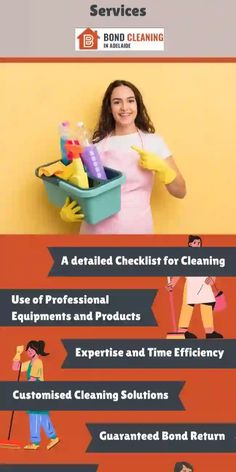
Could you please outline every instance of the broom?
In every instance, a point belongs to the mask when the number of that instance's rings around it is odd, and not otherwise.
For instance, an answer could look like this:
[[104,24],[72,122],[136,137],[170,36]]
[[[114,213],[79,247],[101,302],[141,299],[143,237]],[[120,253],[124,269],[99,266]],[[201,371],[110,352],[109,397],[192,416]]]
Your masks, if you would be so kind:
[[[21,447],[20,443],[16,442],[10,440],[12,428],[13,424],[14,416],[15,411],[12,411],[11,416],[9,428],[8,435],[8,437],[6,441],[0,441],[0,448],[13,449],[20,449]],[[21,381],[20,380],[21,370],[21,362],[20,365],[17,378],[17,382]]]
[[[169,297],[171,312],[172,324],[173,328],[173,332],[171,332],[167,333],[166,338],[167,339],[178,339],[180,340],[185,339],[185,335],[184,333],[180,333],[177,331],[176,316],[175,308],[174,303],[173,293],[173,289],[172,289],[167,293],[169,293]],[[167,279],[168,284],[170,284],[171,280],[170,276],[169,278],[168,276]]]

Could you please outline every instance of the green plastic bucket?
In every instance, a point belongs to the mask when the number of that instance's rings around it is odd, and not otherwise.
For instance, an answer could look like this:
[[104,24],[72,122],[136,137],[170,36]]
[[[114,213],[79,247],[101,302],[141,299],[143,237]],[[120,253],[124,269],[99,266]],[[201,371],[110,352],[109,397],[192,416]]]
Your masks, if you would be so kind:
[[47,177],[43,175],[39,177],[38,172],[41,167],[46,167],[44,165],[37,168],[35,172],[37,177],[43,180],[46,190],[49,202],[58,207],[62,207],[64,205],[65,201],[68,196],[73,200],[77,201],[85,218],[85,221],[91,224],[96,224],[105,219],[119,212],[121,207],[121,186],[125,181],[125,177],[120,171],[105,167],[107,179],[106,181],[96,179],[89,177],[90,189],[83,189],[55,176]]

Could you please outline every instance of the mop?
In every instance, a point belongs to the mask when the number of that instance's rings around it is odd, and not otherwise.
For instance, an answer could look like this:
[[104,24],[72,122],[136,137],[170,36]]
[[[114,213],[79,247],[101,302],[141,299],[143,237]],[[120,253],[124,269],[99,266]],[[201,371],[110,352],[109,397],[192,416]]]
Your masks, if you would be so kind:
[[[171,332],[167,333],[166,338],[167,339],[175,339],[180,340],[185,339],[185,335],[184,333],[180,333],[177,331],[176,316],[175,308],[174,303],[173,290],[172,288],[169,292],[169,297],[171,312],[172,324],[173,328],[173,332]],[[168,284],[170,284],[171,280],[171,278],[169,277],[167,277]]]
[[[13,424],[14,416],[15,411],[12,411],[11,416],[7,440],[3,441],[0,440],[0,448],[13,449],[20,449],[21,447],[20,443],[10,440],[12,428]],[[18,382],[20,381],[21,369],[21,364],[18,372],[17,381]]]

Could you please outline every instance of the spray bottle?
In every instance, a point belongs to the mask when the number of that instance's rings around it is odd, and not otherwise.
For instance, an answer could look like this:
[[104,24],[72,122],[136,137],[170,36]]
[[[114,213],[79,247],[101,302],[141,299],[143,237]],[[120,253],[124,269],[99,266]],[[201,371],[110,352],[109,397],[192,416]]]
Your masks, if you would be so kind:
[[67,152],[65,146],[66,142],[70,139],[71,135],[70,123],[67,121],[60,123],[59,128],[60,139],[61,159],[64,165],[66,165],[71,161],[68,159]]
[[74,185],[75,185],[81,188],[85,188],[85,189],[89,188],[88,177],[84,169],[80,154],[81,154],[82,150],[82,149],[78,141],[74,141],[68,140],[67,141],[65,145],[65,149],[69,157],[69,161],[70,163],[72,159],[72,175],[69,177],[68,181]]
[[78,138],[80,143],[83,147],[83,151],[81,155],[82,160],[84,164],[89,175],[96,178],[103,180],[107,180],[106,174],[99,155],[98,151],[96,147],[90,140],[88,131],[85,127],[83,122],[77,122],[78,132]]

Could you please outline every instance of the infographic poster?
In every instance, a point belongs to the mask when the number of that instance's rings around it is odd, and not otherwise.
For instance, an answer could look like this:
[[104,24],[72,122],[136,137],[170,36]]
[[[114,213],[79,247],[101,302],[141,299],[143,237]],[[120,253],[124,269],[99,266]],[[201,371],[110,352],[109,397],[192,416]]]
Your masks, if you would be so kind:
[[135,471],[194,472],[234,470],[236,463],[235,370],[236,366],[235,279],[236,275],[235,174],[236,81],[234,1],[216,2],[159,1],[102,2],[91,4],[70,0],[6,2],[1,0],[0,51],[1,247],[0,296],[0,472],[62,471],[95,472]]

